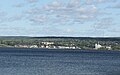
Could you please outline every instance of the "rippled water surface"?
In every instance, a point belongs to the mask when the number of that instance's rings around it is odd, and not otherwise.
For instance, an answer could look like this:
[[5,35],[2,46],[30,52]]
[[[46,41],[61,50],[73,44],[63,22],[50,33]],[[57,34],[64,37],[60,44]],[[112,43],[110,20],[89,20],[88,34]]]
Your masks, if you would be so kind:
[[60,50],[36,49],[31,49],[7,48],[0,48],[0,75],[120,75],[120,52],[116,51],[101,51],[79,50]]

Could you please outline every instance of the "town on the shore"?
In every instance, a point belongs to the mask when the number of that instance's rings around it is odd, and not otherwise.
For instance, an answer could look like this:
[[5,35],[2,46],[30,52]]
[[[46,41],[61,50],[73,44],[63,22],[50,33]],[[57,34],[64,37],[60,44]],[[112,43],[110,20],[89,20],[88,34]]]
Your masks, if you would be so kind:
[[[58,46],[60,45],[56,46],[55,47],[54,42],[40,42],[43,44],[38,46],[39,45],[16,45],[13,47],[18,48],[40,48],[53,49],[82,49],[80,47],[76,46],[73,44],[72,44],[69,46]],[[103,46],[98,43],[96,43],[94,48],[92,49],[97,49],[95,50],[102,48],[106,48],[108,50],[112,50],[111,46]]]
[[6,47],[21,48],[38,48],[53,49],[80,49],[95,50],[120,50],[120,38],[96,38],[80,37],[1,37],[0,40],[0,47]]

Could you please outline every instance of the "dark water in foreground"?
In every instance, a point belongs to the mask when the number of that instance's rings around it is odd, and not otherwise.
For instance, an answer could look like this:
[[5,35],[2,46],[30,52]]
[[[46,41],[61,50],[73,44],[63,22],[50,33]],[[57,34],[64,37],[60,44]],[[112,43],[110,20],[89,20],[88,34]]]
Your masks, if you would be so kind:
[[7,48],[0,48],[0,75],[120,75],[120,52],[112,51],[88,51],[80,50],[82,51],[74,50],[69,51],[63,50],[56,50],[38,49],[25,49]]

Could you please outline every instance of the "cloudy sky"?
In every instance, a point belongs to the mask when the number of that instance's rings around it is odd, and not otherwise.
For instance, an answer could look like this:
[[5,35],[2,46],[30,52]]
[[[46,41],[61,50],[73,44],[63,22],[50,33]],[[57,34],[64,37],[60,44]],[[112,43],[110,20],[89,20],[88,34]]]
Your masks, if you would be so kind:
[[101,36],[108,37],[120,37],[120,0],[1,0],[0,3],[0,36],[68,36],[87,37],[103,37]]

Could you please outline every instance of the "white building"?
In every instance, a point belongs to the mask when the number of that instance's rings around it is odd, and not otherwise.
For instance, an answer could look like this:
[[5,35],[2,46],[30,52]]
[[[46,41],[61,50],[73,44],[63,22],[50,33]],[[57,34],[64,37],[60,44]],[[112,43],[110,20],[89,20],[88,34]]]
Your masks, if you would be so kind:
[[36,45],[31,45],[30,48],[38,48],[38,46]]
[[41,42],[46,45],[50,45],[54,44],[54,42]]
[[110,50],[112,49],[111,46],[106,46],[107,49]]
[[98,49],[102,47],[102,44],[101,46],[98,42],[98,44],[95,44],[95,49]]
[[99,44],[95,44],[95,49],[104,48],[108,49],[109,50],[113,49],[110,47],[112,46],[103,46]]

